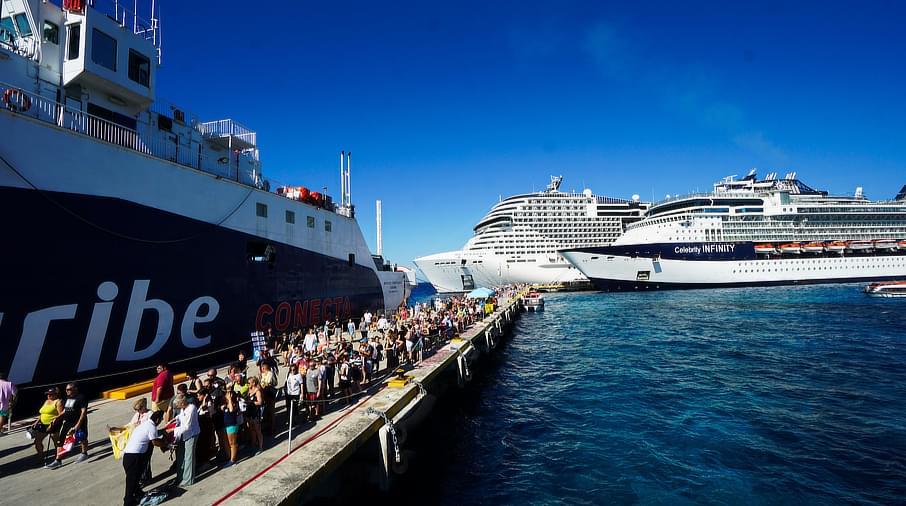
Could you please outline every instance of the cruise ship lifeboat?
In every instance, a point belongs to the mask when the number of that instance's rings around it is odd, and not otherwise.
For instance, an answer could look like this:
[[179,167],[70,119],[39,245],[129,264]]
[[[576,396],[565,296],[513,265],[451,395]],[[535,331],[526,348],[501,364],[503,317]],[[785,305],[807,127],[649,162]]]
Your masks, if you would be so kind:
[[878,250],[893,250],[897,249],[897,241],[892,239],[881,239],[874,241],[874,248]]
[[869,240],[853,240],[847,242],[847,249],[854,251],[866,251],[871,250],[875,247],[873,241]]
[[780,249],[781,253],[788,254],[801,254],[802,250],[800,243],[788,243],[780,245]]
[[899,240],[897,243],[897,249],[902,250],[906,250],[906,240]]
[[843,253],[847,248],[847,243],[844,241],[831,241],[826,244],[826,248],[828,252]]
[[323,197],[321,193],[319,192],[310,192],[308,202],[314,205],[319,206],[321,205],[323,201]]
[[807,253],[823,253],[825,250],[825,245],[821,242],[811,242],[803,245],[802,250]]
[[773,245],[769,243],[765,243],[761,244],[755,244],[754,247],[756,254],[772,254],[777,252]]

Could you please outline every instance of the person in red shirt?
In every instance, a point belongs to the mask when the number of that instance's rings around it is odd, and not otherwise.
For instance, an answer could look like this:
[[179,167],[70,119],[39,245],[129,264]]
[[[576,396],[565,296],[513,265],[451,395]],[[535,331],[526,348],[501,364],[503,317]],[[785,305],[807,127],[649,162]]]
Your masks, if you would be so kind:
[[152,388],[151,397],[153,407],[152,411],[165,411],[169,405],[170,401],[174,395],[173,379],[171,374],[168,369],[167,364],[162,363],[157,366],[158,375],[155,380]]

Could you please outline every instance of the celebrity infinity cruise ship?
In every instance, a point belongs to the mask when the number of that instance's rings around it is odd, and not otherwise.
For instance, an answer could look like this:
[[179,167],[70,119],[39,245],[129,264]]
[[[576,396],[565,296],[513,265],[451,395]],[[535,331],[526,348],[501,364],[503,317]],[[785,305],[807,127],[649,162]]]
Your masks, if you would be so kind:
[[906,278],[906,186],[893,200],[873,201],[866,198],[860,188],[851,196],[835,196],[810,188],[791,173],[779,180],[774,173],[759,181],[754,170],[741,180],[729,177],[714,185],[714,192],[670,198],[652,205],[644,219],[629,226],[625,234],[609,246],[569,248],[561,253],[600,289],[609,291],[809,283],[844,282]]
[[[4,0],[0,4],[0,210],[3,220],[3,246],[0,253],[0,370],[8,371],[10,380],[25,387],[133,373],[146,375],[153,363],[172,362],[181,370],[234,357],[238,346],[250,346],[250,332],[270,330],[279,333],[374,310],[395,310],[407,294],[406,277],[370,254],[349,199],[349,162],[342,169],[342,202],[299,187],[271,189],[262,175],[256,133],[231,120],[203,122],[179,107],[155,101],[160,43],[158,16],[149,9],[144,16],[128,10],[135,2]],[[224,58],[224,68],[237,68],[226,49],[210,52],[198,46],[199,56]],[[237,103],[248,102],[247,90],[237,90]]]
[[647,207],[636,195],[630,200],[596,196],[589,188],[580,193],[566,193],[559,191],[563,176],[552,177],[545,191],[513,196],[499,202],[474,226],[474,235],[460,251],[435,254],[415,259],[414,263],[438,292],[463,292],[478,286],[494,286],[515,283],[564,284],[587,279],[574,268],[557,252],[561,249],[571,247],[591,247],[609,244],[623,233],[627,225],[640,219]]

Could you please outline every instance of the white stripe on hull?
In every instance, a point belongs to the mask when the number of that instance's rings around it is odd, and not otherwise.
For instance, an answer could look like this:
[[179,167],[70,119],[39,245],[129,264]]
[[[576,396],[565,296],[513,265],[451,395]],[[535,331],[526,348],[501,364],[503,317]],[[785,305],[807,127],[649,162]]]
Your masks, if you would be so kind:
[[475,286],[494,286],[518,283],[549,284],[579,281],[586,279],[579,270],[564,262],[550,262],[547,255],[533,256],[526,256],[524,262],[507,262],[506,257],[464,255],[460,250],[418,258],[414,263],[438,292],[452,292],[463,291],[462,275],[471,275]]
[[829,280],[906,277],[906,255],[878,255],[854,257],[849,256],[813,258],[802,257],[791,259],[784,258],[720,261],[655,259],[638,257],[615,256],[597,253],[567,252],[562,253],[589,278],[628,282],[636,282],[680,284],[757,284],[790,283]]

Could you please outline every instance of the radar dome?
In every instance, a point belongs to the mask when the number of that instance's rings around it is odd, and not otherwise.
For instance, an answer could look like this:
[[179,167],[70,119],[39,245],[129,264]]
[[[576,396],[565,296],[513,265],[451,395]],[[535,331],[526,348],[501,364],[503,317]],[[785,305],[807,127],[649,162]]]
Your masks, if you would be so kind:
[[631,198],[632,201],[635,202],[639,202],[640,200],[640,195],[636,194],[633,194]]
[[591,189],[586,188],[583,192],[583,195],[586,197],[592,197],[593,193]]

